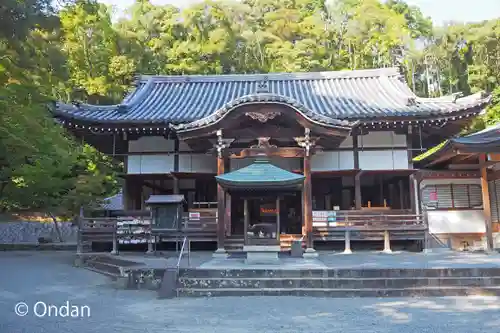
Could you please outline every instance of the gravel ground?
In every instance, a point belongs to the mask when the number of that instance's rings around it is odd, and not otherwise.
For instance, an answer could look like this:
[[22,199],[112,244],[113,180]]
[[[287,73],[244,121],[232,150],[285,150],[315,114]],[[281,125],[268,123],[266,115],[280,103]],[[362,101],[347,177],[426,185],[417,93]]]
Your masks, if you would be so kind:
[[[126,291],[113,289],[106,277],[84,270],[71,267],[72,253],[59,253],[4,252],[0,254],[2,269],[0,276],[0,333],[46,333],[141,332],[237,333],[250,332],[270,333],[281,332],[327,332],[372,333],[411,332],[496,333],[500,331],[500,299],[495,297],[396,299],[337,299],[268,297],[157,300],[154,293],[146,291]],[[26,302],[28,313],[24,316],[15,315],[15,307],[18,302]],[[73,307],[73,317],[62,317],[66,302]],[[53,305],[44,315],[45,306]],[[26,307],[20,306],[19,311],[26,311]],[[36,311],[39,317],[33,312],[37,301]],[[54,309],[63,311],[56,314]]]

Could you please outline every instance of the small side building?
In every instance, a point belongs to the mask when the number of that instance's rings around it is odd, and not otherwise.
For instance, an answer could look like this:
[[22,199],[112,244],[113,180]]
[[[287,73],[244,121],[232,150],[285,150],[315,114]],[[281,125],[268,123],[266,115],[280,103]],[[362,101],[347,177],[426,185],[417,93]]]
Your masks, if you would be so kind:
[[419,181],[421,209],[427,213],[429,222],[429,231],[435,240],[443,242],[456,249],[489,249],[498,248],[500,244],[499,234],[500,228],[499,214],[500,204],[500,124],[472,134],[447,140],[428,152],[413,159],[427,169],[419,172]]

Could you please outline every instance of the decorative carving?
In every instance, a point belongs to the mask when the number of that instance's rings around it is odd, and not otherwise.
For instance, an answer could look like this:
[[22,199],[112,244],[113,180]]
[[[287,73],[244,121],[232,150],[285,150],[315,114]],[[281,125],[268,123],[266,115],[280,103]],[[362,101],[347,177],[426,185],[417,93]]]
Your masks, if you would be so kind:
[[273,148],[277,148],[277,146],[276,145],[272,145],[269,143],[270,137],[261,137],[259,138],[258,139],[258,143],[257,145],[253,145],[249,148],[267,148],[265,149]]
[[312,147],[316,144],[316,139],[312,139],[310,136],[310,130],[309,128],[305,128],[305,133],[304,137],[295,137],[294,139],[300,147],[304,148],[306,153],[306,156],[310,156],[310,152]]
[[235,139],[223,139],[222,136],[222,130],[218,130],[217,133],[217,142],[214,146],[216,149],[218,158],[222,158],[222,150],[229,147],[234,140]]
[[271,120],[275,118],[280,115],[281,115],[281,113],[276,111],[272,111],[270,112],[246,112],[245,115],[255,120],[257,120],[261,122],[261,123],[265,123],[269,120]]
[[270,92],[269,87],[268,77],[266,76],[264,76],[262,81],[259,81],[257,84],[257,93],[268,93]]

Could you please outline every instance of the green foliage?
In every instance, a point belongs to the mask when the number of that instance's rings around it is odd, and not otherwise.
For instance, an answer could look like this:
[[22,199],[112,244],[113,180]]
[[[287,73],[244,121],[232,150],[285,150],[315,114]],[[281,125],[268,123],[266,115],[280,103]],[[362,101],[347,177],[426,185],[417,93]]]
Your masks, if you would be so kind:
[[[63,36],[58,28],[58,17],[52,13],[46,1],[20,1],[8,0],[5,7],[0,10],[0,22],[13,31],[3,30],[0,36],[0,210],[36,210],[58,215],[73,215],[81,205],[89,206],[116,190],[115,166],[109,158],[103,156],[92,148],[78,144],[55,122],[49,109],[53,99],[66,99],[72,97],[74,89],[68,82],[68,56],[61,51]],[[6,17],[15,12],[15,17]],[[115,71],[118,76],[124,72]]]

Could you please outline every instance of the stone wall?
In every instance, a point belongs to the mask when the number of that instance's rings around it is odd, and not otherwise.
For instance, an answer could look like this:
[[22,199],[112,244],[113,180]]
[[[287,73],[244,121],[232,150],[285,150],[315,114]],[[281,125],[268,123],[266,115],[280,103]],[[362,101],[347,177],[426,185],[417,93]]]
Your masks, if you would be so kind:
[[[53,242],[58,242],[57,234],[54,227],[54,223],[30,222],[24,222],[12,222],[0,223],[0,244],[10,244],[33,243],[38,243],[38,239],[42,237],[46,239],[52,239]],[[77,227],[73,226],[71,222],[59,222],[59,228],[64,242],[76,242],[77,232]]]

